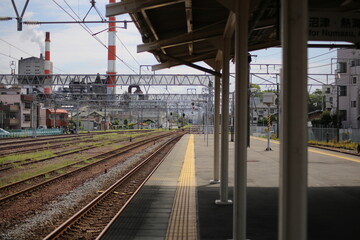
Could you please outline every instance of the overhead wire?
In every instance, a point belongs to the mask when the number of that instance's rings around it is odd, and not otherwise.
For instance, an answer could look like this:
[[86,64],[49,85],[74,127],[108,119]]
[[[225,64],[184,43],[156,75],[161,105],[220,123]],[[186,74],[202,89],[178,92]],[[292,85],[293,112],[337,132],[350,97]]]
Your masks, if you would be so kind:
[[320,65],[316,66],[308,67],[308,69],[317,68],[321,67],[328,66],[332,65],[332,63],[328,64]]
[[[338,50],[337,49],[333,49],[335,50],[332,50],[328,52],[324,53],[308,58],[308,60],[309,60],[323,56],[334,52]],[[281,53],[281,50],[280,52],[271,54],[264,56],[260,57],[262,58],[266,58],[272,56],[277,55]]]
[[18,50],[30,56],[34,56],[33,55],[19,48],[8,42],[7,41],[0,38],[0,40],[4,42]]
[[312,64],[325,61],[329,61],[329,58],[325,58],[327,59],[323,59],[312,62],[308,62],[308,64]]
[[336,49],[333,50],[316,56],[314,56],[310,58],[307,59],[309,60],[322,56],[332,53],[338,50]]
[[20,60],[16,58],[9,55],[7,55],[3,53],[0,52],[0,56],[1,55],[11,58],[15,60]]
[[[116,38],[118,39],[121,44],[129,54],[132,58],[139,66],[140,67],[141,65],[132,54],[123,42],[118,36],[119,35],[115,34]],[[148,73],[150,73],[152,72],[147,69],[145,70],[150,72]]]
[[[18,50],[32,57],[36,57],[34,55],[29,53],[22,49],[21,49],[18,47],[8,42],[7,41],[0,38],[0,40],[6,43],[12,47],[13,47]],[[12,56],[1,53],[0,54],[5,56],[16,60],[20,60],[20,59],[13,57]],[[59,68],[55,67],[54,68],[62,72],[67,73],[67,72]]]
[[[88,26],[84,23],[79,23],[82,28],[88,33],[97,41],[104,47],[109,51],[108,45],[107,47],[102,41],[102,40],[97,37]],[[126,63],[124,60],[120,59],[118,55],[116,53],[112,52],[111,52],[113,55],[133,72],[136,74],[138,74],[137,73],[130,64]],[[75,21],[77,21],[70,13],[54,0],[52,0],[53,2],[67,14]],[[69,4],[64,0],[64,1],[74,14],[81,20],[78,15],[74,12]]]

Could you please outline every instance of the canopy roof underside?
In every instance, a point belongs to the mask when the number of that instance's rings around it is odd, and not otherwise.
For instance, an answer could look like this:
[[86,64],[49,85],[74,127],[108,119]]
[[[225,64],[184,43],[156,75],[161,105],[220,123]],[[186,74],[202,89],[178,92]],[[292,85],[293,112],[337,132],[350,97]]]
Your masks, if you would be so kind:
[[[124,1],[107,5],[107,16],[111,16],[129,13],[142,36],[143,44],[138,45],[138,52],[151,52],[161,64],[153,65],[153,70],[157,70],[183,64],[188,65],[200,61],[204,61],[214,68],[216,59],[220,59],[223,41],[226,37],[231,38],[234,42],[234,36],[235,14],[229,9],[234,9],[235,0],[125,0]],[[281,45],[280,40],[280,0],[252,0],[250,4],[249,23],[249,51],[257,50]],[[357,13],[360,8],[360,0],[309,0],[309,12]],[[234,49],[234,44],[232,44],[231,56],[233,57]]]

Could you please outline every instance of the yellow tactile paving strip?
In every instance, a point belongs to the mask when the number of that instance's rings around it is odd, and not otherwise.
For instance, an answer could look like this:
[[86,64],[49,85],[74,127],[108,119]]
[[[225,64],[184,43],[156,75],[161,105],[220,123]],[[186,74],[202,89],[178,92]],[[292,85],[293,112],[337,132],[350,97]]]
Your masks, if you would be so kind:
[[194,146],[194,135],[190,135],[186,153],[183,165],[178,182],[175,197],[174,203],[171,214],[168,228],[167,233],[166,239],[171,240],[183,239],[190,240],[197,240],[197,228],[196,193],[195,163]]

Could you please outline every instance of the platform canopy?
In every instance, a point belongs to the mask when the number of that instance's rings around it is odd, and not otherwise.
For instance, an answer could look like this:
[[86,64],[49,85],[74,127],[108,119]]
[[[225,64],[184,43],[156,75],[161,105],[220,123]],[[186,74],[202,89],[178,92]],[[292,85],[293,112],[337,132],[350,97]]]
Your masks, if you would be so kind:
[[[234,35],[235,15],[231,10],[235,9],[235,1],[231,0],[126,0],[106,6],[106,16],[114,16],[129,13],[142,36],[143,44],[137,46],[138,52],[151,52],[161,64],[152,66],[154,71],[179,65],[187,65],[216,75],[220,75],[209,69],[204,69],[193,62],[206,61],[213,69],[215,58],[221,59],[220,51],[223,47],[223,38]],[[251,0],[250,4],[249,23],[249,51],[257,50],[281,45],[280,40],[280,0]],[[329,18],[322,13],[327,13],[334,17],[333,15],[354,12],[360,9],[360,1],[354,0],[309,0],[310,22],[310,30],[317,30],[316,27],[329,30],[328,34],[337,35],[346,35],[346,32],[340,32],[331,27],[331,21],[335,22],[334,18]],[[315,31],[314,35],[308,34],[316,40],[320,34]],[[350,25],[354,25],[357,19],[348,19]],[[234,45],[232,43],[231,56],[234,57]],[[338,28],[345,28],[339,24]]]

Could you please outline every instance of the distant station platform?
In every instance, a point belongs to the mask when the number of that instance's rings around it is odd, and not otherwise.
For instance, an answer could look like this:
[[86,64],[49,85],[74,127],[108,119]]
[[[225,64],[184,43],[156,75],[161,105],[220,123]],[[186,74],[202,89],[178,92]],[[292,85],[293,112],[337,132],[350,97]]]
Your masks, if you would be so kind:
[[[213,177],[213,135],[191,135],[187,134],[179,141],[164,161],[130,203],[107,230],[101,239],[142,239],[232,239],[232,225],[233,205],[218,205],[214,203],[219,197],[219,190],[220,184],[209,184]],[[315,240],[327,240],[360,239],[359,217],[360,213],[360,157],[312,148],[309,148],[308,207],[308,239]],[[265,151],[267,144],[265,139],[251,137],[251,145],[248,150],[247,201],[247,239],[254,240],[273,240],[278,239],[279,143],[275,141],[271,142],[272,151]],[[233,188],[234,144],[230,141],[229,150],[229,199],[232,200]]]

